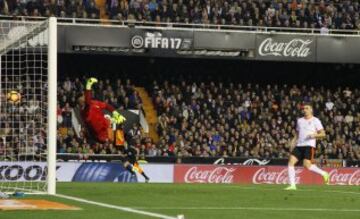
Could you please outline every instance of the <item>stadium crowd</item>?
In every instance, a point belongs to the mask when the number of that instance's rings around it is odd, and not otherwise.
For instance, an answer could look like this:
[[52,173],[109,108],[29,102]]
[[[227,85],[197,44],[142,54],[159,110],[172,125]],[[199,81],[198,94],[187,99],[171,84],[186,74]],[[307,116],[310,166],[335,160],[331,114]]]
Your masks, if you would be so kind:
[[[115,20],[130,20],[181,23],[252,26],[283,27],[310,28],[353,29],[358,29],[360,24],[359,17],[360,6],[358,1],[340,0],[243,0],[236,1],[232,0],[164,0],[160,1],[154,0],[107,0],[105,7],[108,18]],[[96,5],[95,0],[2,0],[0,3],[0,14],[14,16],[50,16],[80,18],[99,18],[99,12],[100,8]]]
[[[134,86],[129,79],[124,81],[120,79],[113,81],[109,79],[105,80],[99,80],[99,82],[94,88],[93,93],[94,99],[98,99],[108,103],[112,105],[116,108],[121,110],[132,109],[141,109],[141,100],[137,92],[134,88]],[[78,97],[83,94],[84,90],[84,84],[87,78],[67,78],[60,83],[58,87],[58,95],[59,115],[63,111],[68,111],[67,108],[72,108],[77,106],[78,102]]]
[[[11,80],[15,77],[1,75],[0,84],[1,89],[0,94],[0,151],[1,159],[7,159],[6,156],[10,158],[17,158],[20,154],[42,153],[46,148],[46,141],[45,139],[46,133],[43,126],[45,120],[42,115],[46,96],[46,89],[40,89],[46,85],[34,75],[28,74],[21,83],[15,83]],[[18,93],[15,91],[19,91],[22,95],[17,96],[13,103],[9,99],[9,93],[12,92]]]
[[[219,156],[228,157],[232,156],[264,158],[286,158],[289,152],[290,140],[294,136],[296,119],[301,115],[302,102],[314,102],[315,113],[323,123],[327,133],[327,138],[319,142],[318,155],[324,158],[344,158],[352,160],[360,159],[360,115],[359,111],[360,97],[360,90],[339,87],[334,90],[318,87],[280,85],[238,84],[231,83],[227,84],[211,82],[189,83],[189,79],[174,83],[154,81],[154,85],[147,87],[153,98],[155,107],[159,116],[157,129],[160,137],[159,143],[155,143],[149,138],[144,136],[139,125],[135,124],[126,135],[129,144],[138,148],[142,156],[176,156],[180,157],[195,156],[207,157],[212,156]],[[58,145],[59,153],[99,154],[119,154],[119,148],[110,143],[90,145],[83,137],[77,138],[71,128],[71,108],[76,106],[76,96],[84,89],[80,79],[71,80],[67,78],[59,88],[59,112],[60,132],[62,127],[67,127],[67,133],[59,135]],[[100,81],[98,89],[104,92],[94,92],[96,98],[108,102],[121,109],[141,108],[141,102],[128,79],[124,86],[119,79],[113,86],[110,80]]]
[[[156,80],[152,83],[147,83],[146,89],[151,94],[158,117],[157,131],[160,138],[157,143],[144,134],[139,124],[135,124],[125,132],[126,144],[136,147],[139,151],[141,156],[165,156],[188,157],[193,156],[210,157],[217,156],[221,157],[266,158],[287,158],[290,148],[290,141],[295,134],[296,118],[301,117],[301,108],[304,101],[313,103],[315,114],[322,121],[327,133],[327,138],[318,142],[317,153],[319,157],[355,160],[360,160],[360,90],[356,88],[340,87],[330,89],[322,87],[301,86],[281,84],[262,85],[254,83],[239,83],[201,80],[197,81],[182,77],[175,80]],[[77,107],[77,99],[83,92],[85,78],[65,78],[58,86],[58,136],[57,143],[58,153],[73,153],[85,157],[92,154],[120,154],[122,148],[112,142],[102,144],[88,141],[84,129],[80,130],[80,136],[76,136],[72,121],[72,109]],[[95,98],[106,102],[121,110],[142,108],[142,101],[130,80],[107,80],[100,80],[93,93]],[[20,125],[17,133],[12,133],[9,114],[4,113],[0,115],[2,120],[0,148],[0,154],[9,153],[3,150],[10,147],[10,141],[21,145],[21,133],[26,132],[33,137],[28,141],[36,147],[27,147],[19,145],[14,148],[22,148],[41,151],[45,148],[45,132],[41,132],[41,127],[22,127],[20,122],[15,124]],[[9,113],[13,110],[24,112],[24,116],[34,115],[35,120],[41,119],[41,102],[33,100],[24,102],[16,106],[7,104]],[[19,153],[31,153],[31,151],[11,151],[15,155]],[[5,140],[14,137],[13,141]]]
[[0,3],[0,14],[10,16],[18,16],[47,17],[54,16],[64,18],[66,17],[71,18],[82,18],[99,19],[100,17],[99,9],[94,0],[88,0],[84,1],[80,0],[2,0]]
[[[58,85],[58,135],[57,144],[59,153],[75,153],[87,155],[88,154],[118,154],[120,147],[115,147],[113,142],[107,142],[103,144],[90,142],[89,143],[86,137],[86,131],[83,126],[78,137],[73,130],[72,114],[73,108],[78,108],[78,98],[83,94],[85,78],[75,78],[73,79],[67,78]],[[141,100],[138,94],[130,80],[121,81],[121,80],[112,81],[109,79],[104,80],[99,80],[99,83],[94,88],[93,95],[95,99],[103,101],[113,106],[118,110],[137,109],[141,109]],[[142,134],[139,124],[135,124],[126,134],[127,139],[129,144],[135,145],[140,148],[139,144],[141,140],[148,141]]]
[[318,142],[317,154],[324,158],[344,158],[352,160],[360,160],[360,90],[339,87],[334,90],[326,89],[322,87],[297,86],[281,85],[237,84],[231,83],[227,84],[212,82],[204,82],[196,83],[185,80],[173,83],[166,81],[159,83],[155,81],[150,91],[153,95],[155,105],[159,115],[158,122],[158,130],[160,137],[159,147],[163,156],[217,156],[227,157],[231,156],[265,158],[288,158],[290,142],[295,133],[296,120],[301,114],[302,102],[312,102],[316,114],[323,123],[327,133],[326,139]]

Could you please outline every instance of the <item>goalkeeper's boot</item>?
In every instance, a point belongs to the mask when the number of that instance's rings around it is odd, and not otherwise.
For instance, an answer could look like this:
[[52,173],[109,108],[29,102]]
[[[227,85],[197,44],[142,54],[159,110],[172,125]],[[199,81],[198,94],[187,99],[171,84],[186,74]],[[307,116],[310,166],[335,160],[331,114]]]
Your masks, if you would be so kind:
[[325,172],[327,173],[323,175],[324,183],[327,185],[329,185],[329,181],[330,177],[329,173]]
[[149,183],[150,179],[151,178],[147,177],[145,179],[145,183]]
[[294,185],[291,185],[285,188],[284,190],[297,190],[295,183]]
[[93,85],[94,84],[98,82],[98,80],[96,78],[92,77],[88,79],[86,85],[86,90],[91,90]]

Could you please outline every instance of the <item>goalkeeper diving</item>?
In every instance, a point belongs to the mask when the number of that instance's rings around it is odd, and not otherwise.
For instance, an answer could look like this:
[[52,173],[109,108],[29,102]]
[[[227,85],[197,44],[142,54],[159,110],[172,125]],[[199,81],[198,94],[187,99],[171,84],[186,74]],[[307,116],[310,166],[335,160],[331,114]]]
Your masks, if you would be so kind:
[[[106,142],[110,140],[109,131],[108,131],[113,122],[118,125],[124,123],[127,119],[114,109],[114,107],[104,102],[92,99],[92,86],[99,81],[95,78],[91,78],[87,80],[85,92],[84,95],[79,98],[79,102],[81,109],[81,115],[87,127],[89,132],[98,142],[102,143]],[[146,182],[149,182],[149,177],[145,174],[143,170],[139,165],[136,158],[137,154],[136,150],[131,147],[126,147],[124,152],[126,156],[125,158],[124,167],[133,174],[135,174],[135,171],[144,176]],[[109,111],[112,115],[110,119],[107,118],[104,113],[104,109],[105,110]]]
[[[99,81],[95,78],[89,78],[87,81],[85,90],[84,95],[79,98],[79,102],[81,113],[82,118],[86,125],[88,129],[89,134],[97,141],[101,143],[108,142],[110,138],[108,130],[112,123],[121,124],[125,122],[126,118],[116,111],[114,107],[104,102],[92,99],[92,86]],[[104,110],[109,111],[112,115],[110,119],[106,118],[105,115]]]

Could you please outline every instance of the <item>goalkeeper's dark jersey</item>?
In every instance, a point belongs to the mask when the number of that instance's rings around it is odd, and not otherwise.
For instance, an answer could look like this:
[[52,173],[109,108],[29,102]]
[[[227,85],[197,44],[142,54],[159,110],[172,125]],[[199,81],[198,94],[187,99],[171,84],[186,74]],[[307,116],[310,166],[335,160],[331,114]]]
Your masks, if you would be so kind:
[[127,149],[125,149],[124,153],[126,156],[126,160],[133,164],[137,161],[137,151],[134,147],[130,146],[129,145]]

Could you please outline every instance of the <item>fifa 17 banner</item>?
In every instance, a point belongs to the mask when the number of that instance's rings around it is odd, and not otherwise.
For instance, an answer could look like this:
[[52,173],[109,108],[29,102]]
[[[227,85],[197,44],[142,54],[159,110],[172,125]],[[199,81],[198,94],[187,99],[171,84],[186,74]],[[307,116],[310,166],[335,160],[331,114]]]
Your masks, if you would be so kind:
[[[224,183],[231,184],[235,183],[242,184],[288,184],[288,178],[287,167],[283,166],[245,166],[223,165],[175,165],[174,176],[174,183]],[[330,175],[330,185],[360,185],[360,168],[324,168],[324,170],[328,171]],[[322,177],[301,167],[296,168],[296,183],[299,184],[320,185],[324,183]]]
[[143,49],[148,50],[155,49],[159,49],[163,51],[166,50],[188,50],[192,48],[193,38],[193,33],[186,31],[168,31],[164,30],[142,29],[131,29],[130,34],[131,32],[131,38],[130,40],[132,49]]

